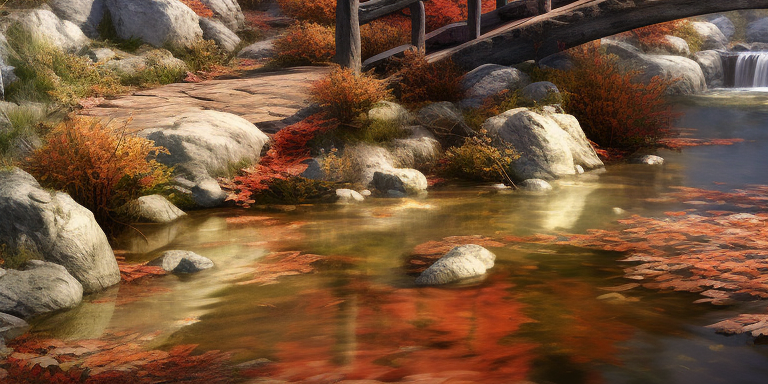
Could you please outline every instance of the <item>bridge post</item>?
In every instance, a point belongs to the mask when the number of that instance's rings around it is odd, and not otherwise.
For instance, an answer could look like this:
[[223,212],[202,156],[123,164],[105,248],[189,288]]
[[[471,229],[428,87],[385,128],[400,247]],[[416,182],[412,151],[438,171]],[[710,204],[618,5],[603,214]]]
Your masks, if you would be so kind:
[[411,41],[421,54],[425,54],[425,36],[426,32],[425,21],[425,7],[423,1],[419,1],[410,5],[411,21]]
[[482,8],[482,4],[481,0],[467,0],[468,10],[468,16],[467,23],[469,35],[469,40],[473,40],[479,38],[481,34],[481,24]]
[[538,10],[539,14],[544,14],[550,12],[552,8],[551,4],[551,0],[537,0],[538,4]]
[[335,62],[343,67],[350,68],[357,74],[361,72],[362,65],[361,52],[361,43],[359,19],[358,15],[359,5],[359,0],[337,0],[336,13],[336,22],[335,39],[336,45]]
[[502,7],[508,4],[508,0],[496,0],[496,7],[497,9]]

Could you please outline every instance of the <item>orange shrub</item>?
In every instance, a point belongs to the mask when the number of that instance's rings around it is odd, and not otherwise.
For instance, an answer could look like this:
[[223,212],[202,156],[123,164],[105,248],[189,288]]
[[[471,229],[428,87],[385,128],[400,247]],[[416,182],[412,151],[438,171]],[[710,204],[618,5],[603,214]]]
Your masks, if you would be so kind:
[[152,141],[127,134],[125,126],[118,128],[104,125],[97,120],[80,117],[76,117],[59,125],[49,134],[44,145],[35,151],[28,160],[28,170],[46,186],[67,192],[73,199],[93,212],[98,222],[102,224],[108,223],[111,212],[131,199],[138,197],[142,191],[167,181],[170,174],[170,169],[156,161],[155,157],[161,153],[168,153],[166,149],[154,145]]
[[405,27],[395,22],[390,22],[381,20],[377,20],[361,27],[361,51],[362,60],[365,60],[373,56],[404,44],[409,44],[411,39],[410,30],[410,23]]
[[569,71],[556,71],[551,80],[568,93],[566,109],[578,119],[588,138],[603,147],[632,149],[656,143],[659,139],[668,134],[671,123],[675,116],[664,99],[665,92],[670,83],[658,77],[653,78],[649,84],[637,83],[632,80],[638,72],[619,73],[615,57],[605,55],[599,52],[599,42],[592,42],[570,50],[575,68]]
[[179,0],[191,9],[200,17],[209,18],[214,16],[213,11],[204,4],[198,0]]
[[274,42],[276,53],[274,61],[282,65],[306,65],[329,62],[333,60],[335,53],[335,44],[334,29],[314,23],[299,23],[289,28],[286,34]]
[[668,44],[665,39],[666,35],[676,36],[684,39],[689,45],[692,52],[698,51],[702,43],[701,38],[693,27],[690,21],[683,19],[643,27],[622,33],[623,36],[636,37],[642,46],[647,47],[655,47],[664,46]]
[[340,123],[349,123],[361,114],[370,109],[373,104],[390,96],[389,92],[386,88],[383,81],[379,80],[368,74],[363,74],[356,76],[352,70],[337,67],[325,77],[313,83],[310,88],[310,98],[323,108],[327,118],[337,119]]
[[325,25],[335,25],[335,20],[336,0],[314,0],[310,1],[300,0],[277,0],[278,3],[283,13],[300,21],[312,22]]
[[435,63],[428,63],[423,55],[411,51],[407,51],[404,58],[396,61],[396,65],[401,68],[398,73],[400,80],[396,85],[399,89],[400,100],[407,104],[417,104],[432,101],[450,101],[454,102],[463,99],[463,90],[461,83],[464,73],[461,69],[450,60],[445,60]]

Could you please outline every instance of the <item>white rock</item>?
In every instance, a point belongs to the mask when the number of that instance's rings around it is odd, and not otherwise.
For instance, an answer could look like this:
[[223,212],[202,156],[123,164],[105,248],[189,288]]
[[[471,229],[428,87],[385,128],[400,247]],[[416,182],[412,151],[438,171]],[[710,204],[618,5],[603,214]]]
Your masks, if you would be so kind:
[[728,40],[720,29],[715,24],[708,22],[693,22],[692,26],[700,36],[702,40],[702,50],[721,50],[727,48]]
[[234,52],[242,40],[225,25],[219,21],[214,19],[200,18],[200,26],[203,32],[203,39],[215,41],[220,48],[230,53]]
[[250,59],[257,60],[268,59],[273,57],[275,53],[274,42],[275,39],[269,39],[257,42],[256,42],[242,49],[237,55],[238,58]]
[[159,257],[148,263],[148,265],[159,266],[168,272],[179,273],[193,273],[214,267],[214,263],[209,259],[193,252],[180,250],[170,250],[165,252]]
[[70,52],[76,52],[91,42],[77,25],[69,21],[59,19],[53,12],[43,9],[35,9],[12,13],[9,17],[13,20],[19,22],[23,28],[31,33],[37,38],[44,40],[65,51]]
[[645,155],[630,159],[630,162],[634,164],[657,165],[663,165],[664,159],[661,157],[654,155]]
[[348,189],[337,189],[336,194],[338,197],[338,203],[342,203],[361,202],[365,200],[363,195],[354,190]]
[[84,33],[91,38],[99,38],[98,27],[106,11],[105,0],[49,0],[48,3],[55,14],[63,20],[68,20],[79,26]]
[[161,223],[169,223],[187,215],[184,212],[175,206],[163,196],[159,195],[149,195],[140,197],[137,199],[128,203],[126,208],[128,215],[142,222]]
[[541,179],[528,179],[519,184],[519,188],[525,191],[536,192],[545,192],[550,191],[554,188],[546,181]]
[[199,17],[188,7],[179,1],[175,0],[106,0],[106,7],[110,13],[113,24],[118,35],[121,39],[139,38],[144,42],[157,47],[171,46],[175,48],[192,46],[196,41],[202,39],[202,31],[199,25]]
[[418,285],[435,285],[446,284],[468,278],[480,276],[486,273],[486,271],[494,266],[494,261],[496,257],[493,253],[478,245],[472,244],[467,244],[452,249],[423,272],[414,282]]
[[244,27],[245,23],[245,19],[240,6],[237,0],[199,0],[205,5],[212,10],[216,18],[220,20],[231,30],[236,32]]
[[38,315],[63,309],[68,309],[76,306],[82,301],[83,289],[82,285],[61,266],[56,264],[37,260],[31,260],[24,270],[7,270],[5,275],[0,278],[0,312],[7,313],[25,319]]

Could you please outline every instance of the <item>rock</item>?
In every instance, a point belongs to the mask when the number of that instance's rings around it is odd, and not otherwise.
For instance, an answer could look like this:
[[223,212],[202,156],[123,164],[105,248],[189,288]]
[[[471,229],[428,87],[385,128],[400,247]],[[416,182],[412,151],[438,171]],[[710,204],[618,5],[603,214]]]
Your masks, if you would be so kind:
[[715,24],[708,22],[691,22],[692,25],[695,30],[700,36],[702,40],[702,50],[723,50],[727,48],[728,40],[723,33]]
[[106,5],[118,36],[122,39],[139,38],[144,42],[157,47],[169,46],[174,48],[189,47],[202,38],[202,31],[199,25],[199,17],[188,7],[179,1],[175,0],[106,0]]
[[221,22],[214,19],[200,18],[199,22],[203,33],[203,39],[215,41],[220,48],[230,53],[234,52],[242,40],[225,25]]
[[304,161],[307,166],[306,170],[299,175],[301,177],[313,180],[324,180],[324,173],[320,164],[317,158],[313,158]]
[[268,59],[272,58],[276,52],[274,46],[274,39],[269,39],[257,42],[256,42],[243,48],[237,55],[238,58],[249,59],[257,60]]
[[508,67],[494,64],[485,64],[467,73],[462,81],[462,86],[466,93],[467,99],[479,99],[481,100],[507,89],[514,90],[520,89],[530,83],[530,78],[526,74],[515,68]]
[[390,191],[396,191],[405,194],[417,194],[427,189],[428,185],[426,177],[420,172],[414,169],[390,169],[375,172],[369,186],[370,189],[374,189],[385,195]]
[[140,222],[161,223],[169,223],[187,215],[184,212],[175,206],[163,196],[159,195],[148,195],[129,202],[125,208],[127,214]]
[[7,270],[5,275],[0,278],[0,312],[26,319],[42,314],[59,310],[74,308],[82,301],[83,287],[75,278],[71,276],[63,266],[43,261],[33,260],[28,262],[25,270]]
[[335,194],[339,197],[338,202],[342,203],[359,202],[364,201],[364,197],[359,193],[353,190],[349,189],[337,189]]
[[486,271],[494,266],[495,255],[486,249],[478,245],[472,244],[467,244],[452,249],[423,272],[414,282],[418,285],[439,285],[453,282],[468,278],[482,276]]
[[105,0],[49,0],[48,4],[56,15],[63,20],[68,20],[75,24],[89,37],[94,39],[99,38],[98,26],[101,21],[106,10],[105,5]]
[[140,131],[138,135],[154,141],[156,145],[165,147],[171,153],[158,155],[158,161],[169,166],[176,166],[179,171],[190,176],[192,181],[202,188],[199,183],[215,184],[215,180],[209,181],[211,177],[225,172],[230,164],[246,161],[253,163],[258,161],[263,146],[269,140],[266,134],[262,133],[257,127],[243,118],[232,114],[210,110],[205,110],[185,113],[178,116],[172,126],[150,127]]
[[400,105],[396,103],[388,101],[380,101],[371,108],[368,113],[368,119],[371,120],[389,122],[403,126],[409,124],[412,119],[410,112]]
[[546,69],[552,69],[565,71],[573,69],[573,63],[570,59],[567,54],[561,53],[557,53],[544,58],[539,61],[539,67]]
[[678,80],[667,89],[667,95],[692,94],[707,90],[705,78],[700,66],[694,61],[685,57],[668,55],[650,55],[642,53],[639,49],[625,43],[606,39],[602,39],[602,46],[608,54],[613,54],[619,57],[619,67],[624,71],[638,71],[637,80],[647,84],[656,76],[668,81]]
[[720,15],[715,18],[709,21],[713,24],[721,31],[727,41],[729,41],[735,32],[735,27],[732,21],[727,17],[723,15]]
[[59,19],[54,13],[49,10],[41,9],[33,9],[10,14],[9,19],[18,23],[35,37],[47,41],[53,45],[67,52],[74,52],[78,51],[91,42],[77,25],[69,21]]
[[687,57],[691,55],[689,44],[683,39],[675,36],[667,35],[664,38],[665,45],[653,47],[649,53],[667,55],[672,55],[683,56]]
[[436,136],[441,143],[447,146],[459,146],[463,144],[464,139],[475,135],[474,131],[465,123],[462,113],[451,102],[439,102],[427,105],[420,110],[417,115],[417,120],[420,125],[426,128]]
[[120,273],[113,253],[106,236],[95,220],[91,212],[78,204],[67,194],[59,192],[50,192],[43,189],[32,176],[17,168],[6,170],[0,170],[0,218],[0,243],[5,243],[12,249],[25,249],[42,257],[46,260],[63,266],[79,282],[86,293],[98,291],[118,283],[120,279]]
[[159,257],[149,262],[148,265],[159,266],[168,272],[177,273],[193,273],[212,268],[215,264],[209,259],[189,251],[177,250],[170,250],[165,252]]
[[768,43],[768,18],[762,18],[748,24],[746,32],[746,36],[747,42],[753,43],[755,42],[764,43]]
[[722,87],[724,78],[724,71],[721,56],[719,52],[712,50],[704,50],[696,53],[694,59],[700,66],[705,77],[707,85],[711,88]]
[[425,128],[420,126],[406,127],[411,131],[411,135],[407,138],[393,140],[389,145],[389,150],[394,162],[398,167],[407,168],[414,168],[423,171],[429,171],[435,165],[442,155],[441,146],[439,142],[432,133]]
[[561,114],[550,114],[542,115],[525,108],[517,108],[487,119],[482,127],[493,137],[497,137],[512,145],[522,157],[511,164],[511,168],[514,178],[519,180],[532,179],[552,179],[576,173],[575,166],[580,165],[587,170],[602,167],[602,163],[588,142],[578,122],[573,116]]
[[372,195],[372,192],[370,190],[366,189],[364,191],[363,189],[360,193],[362,196],[367,197]]
[[374,173],[373,178],[370,184],[369,183],[369,188],[385,193],[389,191],[396,191],[400,192],[404,194],[406,192],[404,182],[397,176],[377,171]]
[[752,43],[740,43],[734,44],[731,48],[731,52],[749,52],[764,51],[768,51],[768,43],[754,42]]
[[87,56],[95,63],[103,63],[118,57],[117,53],[111,49],[107,48],[95,48],[91,49],[87,52]]
[[196,184],[191,189],[192,197],[196,204],[202,207],[209,208],[221,206],[226,201],[227,193],[223,191],[217,181],[211,177],[201,176],[196,177]]
[[525,191],[536,192],[544,192],[552,190],[552,186],[546,181],[541,179],[528,179],[523,181],[523,182],[519,184],[519,188]]
[[243,28],[245,24],[245,17],[237,0],[199,0],[212,11],[217,19],[218,19],[231,30],[235,32]]
[[532,83],[524,87],[521,92],[523,97],[531,101],[538,103],[545,101],[549,104],[556,104],[562,102],[562,98],[559,90],[555,84],[547,81],[538,82]]
[[384,196],[390,198],[404,198],[408,195],[398,190],[387,190]]
[[[19,336],[25,332],[29,328],[29,324],[24,320],[14,316],[4,313],[0,312],[0,344],[3,340],[7,341],[11,340]],[[0,280],[2,277],[0,275]]]
[[124,58],[116,58],[105,63],[106,68],[114,70],[123,75],[138,75],[140,72],[150,68],[164,68],[180,72],[188,70],[185,62],[174,57],[171,52],[165,49],[154,49],[143,52],[136,56],[131,56]]
[[642,155],[644,156],[635,157],[630,159],[630,163],[634,164],[657,165],[663,165],[664,159],[661,157],[654,155]]

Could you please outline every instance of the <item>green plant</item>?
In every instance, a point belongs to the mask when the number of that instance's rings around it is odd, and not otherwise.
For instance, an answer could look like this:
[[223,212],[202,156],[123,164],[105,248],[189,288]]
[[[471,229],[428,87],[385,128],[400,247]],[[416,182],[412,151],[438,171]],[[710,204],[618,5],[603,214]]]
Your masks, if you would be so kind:
[[0,268],[11,269],[23,269],[28,262],[32,260],[41,260],[42,256],[22,246],[12,249],[6,244],[0,244]]
[[376,102],[387,99],[390,95],[383,82],[368,74],[357,75],[350,69],[336,67],[328,75],[312,84],[309,91],[311,100],[321,106],[327,118],[335,119],[342,123],[349,123],[363,113],[368,111]]
[[199,71],[208,72],[218,68],[229,65],[232,60],[233,56],[223,50],[212,40],[198,40],[188,47],[176,50],[173,55],[184,61],[192,72],[197,72]]
[[489,118],[502,113],[508,110],[523,106],[519,91],[504,90],[484,100],[482,105],[478,108],[470,109],[464,112],[465,121],[474,131],[479,131],[483,123]]
[[177,82],[183,79],[187,71],[185,67],[168,61],[166,55],[171,55],[161,50],[156,50],[145,55],[145,67],[133,73],[119,73],[118,76],[122,85],[129,86],[145,87],[168,84]]
[[168,181],[171,170],[154,159],[159,153],[169,153],[164,148],[156,146],[152,141],[127,134],[125,125],[118,127],[103,124],[97,120],[80,117],[74,117],[58,125],[46,138],[46,142],[29,157],[27,169],[43,184],[48,187],[67,192],[73,199],[93,212],[98,222],[103,225],[112,221],[111,213],[128,201],[139,196],[146,190]]
[[254,199],[257,204],[297,204],[309,202],[322,202],[324,201],[331,202],[335,195],[335,188],[331,183],[324,181],[307,179],[302,177],[292,177],[283,179],[275,179],[269,184],[268,188],[255,195]]
[[447,150],[444,159],[439,162],[439,171],[443,176],[476,181],[512,183],[507,171],[509,167],[519,156],[512,148],[501,143],[494,143],[482,130],[479,135],[465,139],[464,145],[457,147],[452,147]]
[[0,160],[0,164],[4,164],[9,165],[17,163],[19,159],[25,152],[21,148],[31,149],[33,141],[37,140],[38,134],[34,128],[43,120],[45,114],[42,107],[26,105],[19,106],[13,105],[7,105],[0,108],[0,113],[9,123],[5,126],[0,128]]
[[352,158],[346,153],[340,154],[338,150],[334,147],[328,152],[323,155],[320,160],[321,168],[325,179],[335,182],[348,182],[352,180],[354,175],[354,166]]
[[464,93],[461,82],[465,73],[449,59],[434,63],[428,63],[423,54],[407,50],[403,59],[395,60],[394,67],[390,68],[390,72],[395,72],[395,77],[400,80],[394,83],[395,92],[403,103],[414,105],[428,102],[441,101],[450,101],[454,102],[463,99]]

